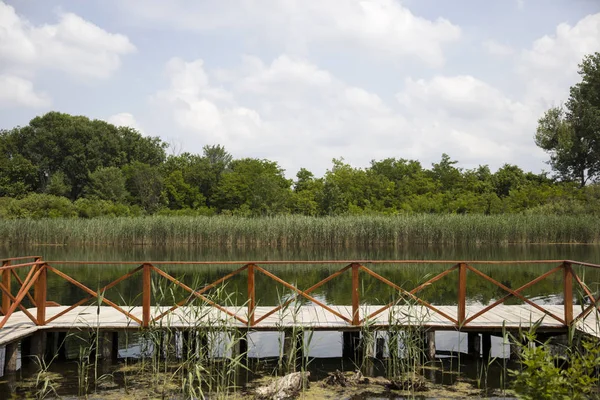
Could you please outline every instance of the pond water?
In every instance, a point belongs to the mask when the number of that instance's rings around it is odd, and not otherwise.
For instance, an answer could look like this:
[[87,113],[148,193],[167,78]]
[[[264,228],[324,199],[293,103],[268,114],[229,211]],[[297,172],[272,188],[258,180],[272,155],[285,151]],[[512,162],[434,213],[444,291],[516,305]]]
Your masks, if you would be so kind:
[[[191,286],[199,288],[242,266],[245,261],[278,260],[461,260],[472,261],[477,268],[508,287],[516,288],[528,282],[557,265],[557,263],[512,265],[477,265],[476,261],[491,260],[575,260],[600,264],[600,245],[517,245],[495,246],[406,246],[401,247],[345,248],[291,248],[269,247],[248,249],[232,247],[218,248],[196,247],[127,247],[34,246],[26,248],[0,248],[0,258],[30,255],[41,256],[52,265],[93,289],[102,287],[135,267],[131,265],[62,265],[54,261],[240,261],[240,265],[169,265],[160,268]],[[449,267],[433,264],[366,264],[369,268],[405,289],[409,290]],[[309,357],[315,357],[313,367],[322,373],[345,367],[341,358],[342,338],[340,332],[314,332],[309,343]],[[289,263],[281,265],[262,265],[269,271],[300,288],[308,288],[344,266],[331,264],[311,265]],[[347,272],[314,291],[313,296],[327,304],[351,305],[351,274]],[[279,355],[282,338],[279,332],[254,332],[250,334],[248,354],[251,358],[273,358]],[[455,305],[457,300],[457,274],[453,273],[419,293],[420,297],[436,305]],[[478,276],[470,274],[467,279],[467,304],[488,304],[507,294],[503,290]],[[562,303],[562,274],[555,274],[522,292],[525,296],[539,303]],[[361,274],[360,304],[386,304],[397,295],[393,289],[366,274]],[[257,274],[255,283],[257,305],[277,306],[291,292],[265,276]],[[106,297],[117,303],[127,305],[139,305],[141,301],[141,275],[135,275],[106,292]],[[48,283],[48,300],[68,305],[85,297],[81,290],[50,273]],[[466,334],[455,332],[436,332],[436,346],[439,351],[452,352],[467,351]],[[223,290],[230,294],[226,303],[240,305],[246,301],[246,275],[240,274],[230,279]],[[447,362],[461,369],[463,375],[476,379],[481,370],[479,365],[463,360],[460,364],[448,358]],[[137,357],[140,353],[140,344],[131,339],[128,344],[120,343],[119,357]],[[509,350],[501,337],[492,337],[492,357],[508,358]],[[600,280],[600,271],[580,268],[576,270],[594,290]],[[487,385],[498,388],[505,377],[501,367],[491,368]],[[432,373],[430,378],[443,384],[454,376]],[[174,296],[180,299],[186,297],[182,290],[174,289]],[[506,304],[520,304],[520,300],[512,298]],[[71,367],[66,366],[58,370],[65,374]],[[171,288],[165,281],[156,284]],[[0,360],[3,366],[3,348],[0,352]],[[5,392],[0,382],[0,393]]]

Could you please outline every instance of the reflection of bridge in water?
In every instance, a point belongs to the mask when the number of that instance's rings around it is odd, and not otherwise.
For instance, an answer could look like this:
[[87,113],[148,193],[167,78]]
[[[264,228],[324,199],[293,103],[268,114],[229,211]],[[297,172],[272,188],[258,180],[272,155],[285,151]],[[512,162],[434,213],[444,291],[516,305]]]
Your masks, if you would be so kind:
[[[1,269],[2,315],[0,321],[0,344],[6,347],[6,371],[15,371],[20,341],[22,355],[38,356],[60,351],[61,338],[70,330],[97,332],[102,334],[100,354],[106,357],[116,357],[119,332],[128,331],[167,329],[180,332],[183,338],[206,329],[246,333],[256,331],[280,331],[290,335],[297,335],[306,330],[342,331],[345,356],[356,354],[364,330],[417,332],[421,335],[424,351],[431,358],[435,357],[435,331],[452,330],[468,333],[469,353],[489,357],[491,347],[491,336],[533,327],[542,335],[564,334],[571,328],[600,338],[598,311],[600,297],[589,288],[574,268],[600,268],[600,265],[573,261],[554,260],[516,261],[482,261],[400,260],[354,261],[162,262],[103,262],[45,261],[38,257],[22,257],[3,260]],[[367,265],[386,264],[401,267],[411,264],[446,265],[447,269],[413,288],[406,288],[377,273]],[[133,269],[100,289],[94,290],[70,276],[57,266],[70,265],[134,265]],[[277,276],[276,269],[277,264],[336,265],[343,267],[305,290],[299,288]],[[202,283],[201,288],[193,288],[165,271],[161,266],[176,265],[216,265],[241,266],[211,283]],[[513,268],[526,264],[538,264],[552,267],[527,283],[514,289],[484,273],[473,265],[491,265],[498,268]],[[351,305],[330,305],[310,294],[342,274],[351,274]],[[561,276],[563,305],[538,304],[522,293],[549,276]],[[470,305],[467,301],[467,275],[485,280],[507,293],[488,305]],[[60,305],[47,299],[47,281],[49,273],[80,289],[83,297],[71,305]],[[361,304],[362,277],[366,275],[392,288],[397,295],[395,299],[384,305]],[[276,306],[261,306],[257,304],[255,277],[259,274],[265,276],[291,293]],[[456,305],[434,305],[418,296],[422,291],[435,285],[447,285],[452,274],[456,279],[450,282],[457,285]],[[110,289],[129,279],[138,279],[141,274],[141,305],[127,306],[116,300],[120,295],[107,297]],[[216,291],[227,291],[226,282],[236,275],[246,276],[245,301],[243,306],[232,304],[227,294],[212,295]],[[164,306],[164,293],[158,293],[159,280],[184,293],[181,298]],[[371,351],[373,355],[383,354],[378,342]],[[242,339],[238,351],[245,352],[248,343]],[[506,305],[508,299],[521,301],[518,305]],[[574,293],[581,300],[574,304]]]

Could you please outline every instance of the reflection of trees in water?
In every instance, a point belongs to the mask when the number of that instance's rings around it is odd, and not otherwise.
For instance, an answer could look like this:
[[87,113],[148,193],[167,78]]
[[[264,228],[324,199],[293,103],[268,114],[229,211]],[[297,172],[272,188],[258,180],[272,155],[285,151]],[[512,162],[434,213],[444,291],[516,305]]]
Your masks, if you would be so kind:
[[0,247],[0,253],[5,257],[13,257],[31,254],[40,255],[47,260],[75,260],[90,261],[94,260],[113,261],[151,261],[155,260],[192,261],[213,260],[217,261],[230,260],[251,261],[262,260],[364,260],[375,259],[400,260],[404,259],[473,260],[524,260],[547,259],[569,259],[596,263],[600,263],[600,245],[480,245],[466,246],[414,245],[396,246],[346,247],[307,246],[303,247],[281,247],[273,246],[260,248],[189,246],[129,246],[125,247],[101,246],[36,246],[22,247],[16,246]]
[[[424,264],[381,264],[365,265],[404,289],[410,290],[445,270],[448,266]],[[263,265],[263,267],[281,278],[301,289],[306,289],[340,269],[345,265]],[[475,265],[479,270],[509,287],[515,289],[529,282],[558,264],[531,265]],[[238,268],[240,266],[216,265],[173,266],[169,265],[161,268],[191,287],[199,289]],[[135,267],[130,265],[121,267],[93,266],[62,266],[62,270],[94,290],[111,282]],[[330,304],[351,305],[351,272],[346,271],[310,294]],[[453,272],[419,292],[418,296],[434,304],[451,305],[456,303],[458,288],[458,272]],[[361,302],[365,304],[384,304],[398,299],[399,294],[392,288],[365,273],[361,273],[360,290]],[[487,304],[504,296],[507,292],[473,273],[467,273],[467,298],[470,303]],[[275,305],[292,294],[290,290],[257,271],[255,278],[255,286],[257,305]],[[138,306],[141,302],[141,273],[120,283],[106,293],[106,297],[118,303]],[[49,273],[48,299],[64,304],[70,304],[84,297],[83,291]],[[560,271],[522,292],[527,297],[545,297],[562,294],[562,275]],[[230,301],[240,305],[245,303],[247,287],[245,271],[226,281],[226,293],[231,296]],[[164,294],[161,302],[167,306],[185,298],[189,293],[154,274],[154,288],[162,288]],[[600,270],[586,269],[584,274],[581,269],[575,269],[596,290],[595,283],[600,282]],[[506,304],[521,304],[520,300],[513,297],[507,300]],[[300,302],[309,302],[301,297]]]

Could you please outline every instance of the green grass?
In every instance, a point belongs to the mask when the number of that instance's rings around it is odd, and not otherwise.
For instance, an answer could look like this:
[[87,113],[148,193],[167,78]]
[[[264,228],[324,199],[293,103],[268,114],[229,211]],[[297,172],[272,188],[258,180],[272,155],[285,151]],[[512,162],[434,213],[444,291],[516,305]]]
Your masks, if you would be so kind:
[[217,216],[213,217],[188,217],[160,216],[131,218],[55,219],[33,220],[26,219],[0,220],[0,244],[66,244],[161,245],[186,244],[213,246],[304,246],[309,245],[332,246],[356,246],[386,244],[469,244],[492,243],[500,244],[515,243],[600,243],[600,218],[592,216],[486,215],[422,215],[324,217],[282,216],[267,218],[252,218]]

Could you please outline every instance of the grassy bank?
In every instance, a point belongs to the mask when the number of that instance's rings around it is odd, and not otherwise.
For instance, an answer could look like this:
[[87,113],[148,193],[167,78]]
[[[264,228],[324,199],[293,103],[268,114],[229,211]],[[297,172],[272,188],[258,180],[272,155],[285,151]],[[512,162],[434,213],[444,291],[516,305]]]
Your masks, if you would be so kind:
[[272,218],[212,217],[156,217],[86,219],[0,220],[0,244],[65,244],[160,245],[187,244],[215,246],[304,246],[308,245],[343,246],[416,243],[420,244],[537,243],[600,243],[600,218],[589,216],[555,216],[507,215],[495,216],[473,215],[425,215],[388,216],[328,217],[281,216]]

